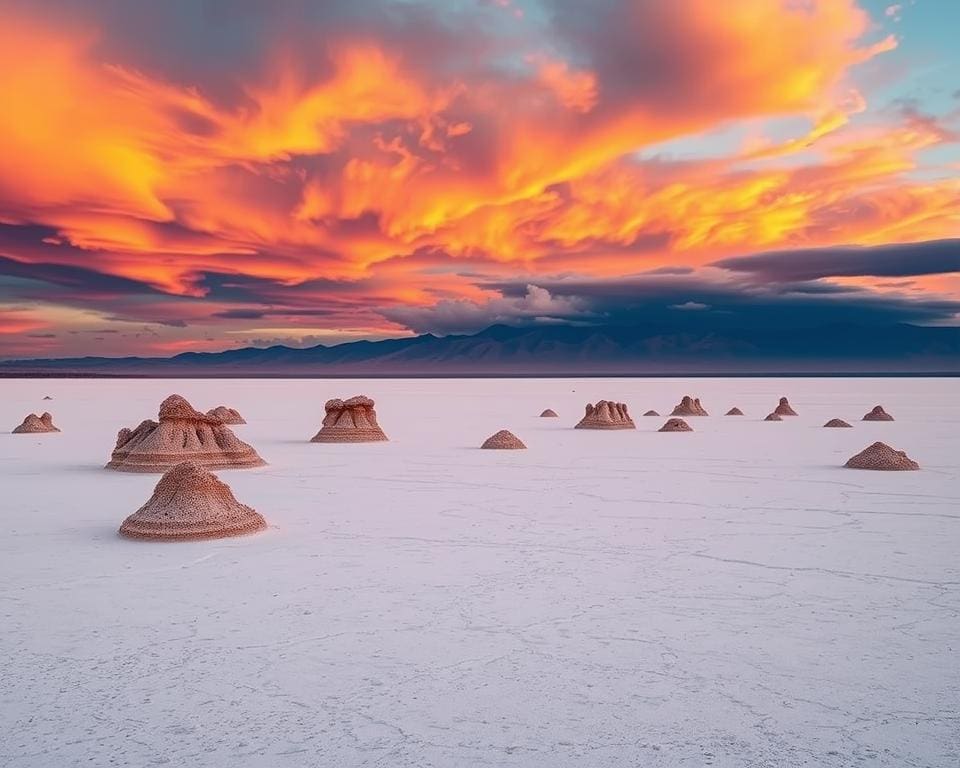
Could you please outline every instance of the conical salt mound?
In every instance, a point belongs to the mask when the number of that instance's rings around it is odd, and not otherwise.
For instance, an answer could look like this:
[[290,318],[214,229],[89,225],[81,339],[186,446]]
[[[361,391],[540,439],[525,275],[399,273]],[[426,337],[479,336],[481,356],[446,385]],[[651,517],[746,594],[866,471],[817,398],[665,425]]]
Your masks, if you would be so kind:
[[643,415],[646,417],[658,417],[661,415],[656,411],[651,409],[651,410],[646,411]]
[[777,415],[784,416],[797,416],[798,414],[794,411],[786,397],[781,397],[777,406],[774,411]]
[[775,412],[772,412],[765,417],[764,421],[781,421],[783,420],[781,415]]
[[593,405],[588,403],[585,407],[585,415],[575,427],[577,429],[596,429],[600,430],[635,429],[635,425],[629,414],[627,404],[610,401],[602,400]]
[[107,467],[127,472],[163,472],[184,461],[192,461],[206,469],[249,468],[266,464],[252,447],[238,438],[220,419],[197,412],[181,395],[170,395],[160,406],[159,423],[148,419],[132,430],[125,428],[118,433],[117,443]]
[[378,424],[373,399],[361,395],[350,398],[348,400],[332,399],[325,403],[325,416],[320,431],[312,438],[311,442],[320,442],[343,443],[385,441],[389,440]]
[[835,418],[830,420],[823,425],[824,428],[850,428],[853,426],[840,418]]
[[131,538],[166,541],[208,539],[236,536],[262,531],[267,527],[263,517],[251,508],[238,502],[228,486],[195,462],[181,462],[167,471],[159,481],[149,501],[125,520],[119,530],[120,534]]
[[547,408],[540,415],[540,417],[549,417],[551,418],[558,417],[557,413],[551,409]]
[[692,432],[693,430],[687,422],[680,418],[670,418],[657,432]]
[[672,411],[671,416],[707,416],[708,414],[701,404],[699,398],[695,398],[685,395],[677,406]]
[[245,420],[237,410],[221,405],[208,411],[207,416],[219,419],[223,424],[232,425],[242,425],[247,424]]
[[44,396],[42,399],[46,401],[47,401],[54,399],[50,396]]
[[871,411],[864,415],[862,421],[894,421],[893,417],[885,411],[881,405],[876,405]]
[[742,416],[745,414],[737,407],[733,407],[724,415],[729,416]]
[[910,459],[905,452],[896,450],[882,442],[878,441],[849,459],[844,466],[848,468],[871,470],[894,471],[905,471],[916,470],[920,468],[918,463]]
[[32,414],[27,415],[21,424],[12,430],[12,434],[25,434],[50,433],[61,432],[58,428],[53,425],[51,413],[45,412],[39,416]]
[[482,444],[481,448],[486,449],[505,449],[509,450],[526,449],[526,445],[513,434],[507,430],[500,430],[489,438]]

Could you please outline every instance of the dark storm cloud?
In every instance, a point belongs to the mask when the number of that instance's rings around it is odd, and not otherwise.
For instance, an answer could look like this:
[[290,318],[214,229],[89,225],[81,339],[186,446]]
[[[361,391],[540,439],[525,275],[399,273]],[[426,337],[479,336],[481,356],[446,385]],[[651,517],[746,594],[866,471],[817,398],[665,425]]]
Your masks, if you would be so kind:
[[157,294],[161,293],[146,283],[94,270],[76,266],[52,263],[30,263],[17,261],[0,255],[0,276],[5,276],[36,281],[88,294]]

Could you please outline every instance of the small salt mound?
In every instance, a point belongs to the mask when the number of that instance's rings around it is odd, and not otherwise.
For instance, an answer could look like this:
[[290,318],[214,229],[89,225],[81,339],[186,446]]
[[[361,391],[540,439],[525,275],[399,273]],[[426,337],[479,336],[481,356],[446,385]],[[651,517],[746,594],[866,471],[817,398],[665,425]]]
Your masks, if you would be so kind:
[[654,417],[658,417],[661,415],[656,411],[651,409],[647,411],[643,414],[645,417],[649,417],[654,416]]
[[904,471],[919,470],[919,464],[909,458],[905,452],[896,450],[882,442],[878,441],[849,459],[844,466],[848,468],[871,470],[892,471]]
[[887,413],[881,405],[877,405],[869,412],[863,416],[863,421],[894,421],[894,419],[891,415]]
[[701,404],[699,398],[693,398],[686,394],[677,406],[672,410],[671,416],[707,416],[708,414]]
[[543,410],[539,417],[548,417],[552,418],[554,417],[558,417],[557,413],[550,408]]
[[838,418],[835,418],[830,420],[823,425],[824,428],[852,428],[852,425],[843,420]]
[[167,471],[159,481],[151,497],[141,508],[125,519],[119,530],[121,535],[131,538],[162,541],[191,540],[232,537],[261,531],[266,528],[266,520],[253,509],[238,502],[229,487],[214,475],[194,462],[182,462]]
[[733,407],[724,415],[729,416],[742,416],[745,414],[737,407]]
[[42,399],[46,401],[47,401],[54,399],[50,396],[44,396]]
[[387,441],[388,439],[378,423],[374,400],[360,394],[346,400],[332,399],[325,402],[325,414],[320,431],[312,438],[310,442],[327,443],[346,443]]
[[627,404],[610,401],[602,400],[593,405],[588,403],[585,407],[585,415],[575,427],[577,429],[595,429],[602,430],[635,429],[635,425],[629,414]]
[[691,432],[694,430],[687,422],[680,418],[670,418],[657,432]]
[[219,419],[223,424],[234,425],[243,425],[247,423],[240,413],[237,410],[221,405],[208,411],[207,416]]
[[764,421],[781,421],[783,420],[780,414],[776,413],[777,412],[772,412],[765,417]]
[[798,414],[794,411],[786,397],[781,397],[777,406],[773,412],[781,416],[797,416]]
[[526,445],[508,430],[500,430],[483,442],[481,449],[503,449],[507,450],[526,449]]
[[53,425],[51,413],[45,412],[39,416],[32,414],[27,415],[21,424],[12,430],[12,434],[26,434],[49,433],[61,432],[58,428]]

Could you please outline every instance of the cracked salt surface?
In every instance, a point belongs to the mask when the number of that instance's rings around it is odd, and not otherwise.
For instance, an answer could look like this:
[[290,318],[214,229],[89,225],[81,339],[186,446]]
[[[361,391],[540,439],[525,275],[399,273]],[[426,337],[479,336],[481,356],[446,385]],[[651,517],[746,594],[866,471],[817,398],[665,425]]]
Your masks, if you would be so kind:
[[[62,434],[0,437],[0,767],[39,768],[91,765],[224,767],[301,766],[531,767],[604,766],[960,766],[960,391],[950,379],[554,380],[460,381],[46,381],[0,381],[0,423],[14,423],[49,390]],[[160,475],[124,475],[103,470],[119,428],[155,414],[158,402],[176,390],[202,410],[227,401],[249,420],[236,433],[259,450],[269,467],[219,473],[240,500],[264,514],[272,528],[257,537],[180,544],[131,543],[116,536],[120,521],[148,498]],[[694,433],[663,436],[654,422],[628,431],[574,431],[587,400],[625,400],[636,415],[651,407],[665,413],[688,391],[715,414],[738,404],[746,418],[698,417]],[[374,397],[389,444],[311,445],[327,399],[360,393]],[[920,461],[920,472],[890,473],[843,470],[844,460],[879,439]],[[528,451],[480,451],[479,442],[501,426],[520,436]],[[772,428],[759,421],[783,394],[801,415]],[[898,418],[894,423],[860,423],[858,416],[879,401]],[[831,417],[847,418],[853,430],[822,430]],[[559,420],[538,418],[545,402],[559,412]]]

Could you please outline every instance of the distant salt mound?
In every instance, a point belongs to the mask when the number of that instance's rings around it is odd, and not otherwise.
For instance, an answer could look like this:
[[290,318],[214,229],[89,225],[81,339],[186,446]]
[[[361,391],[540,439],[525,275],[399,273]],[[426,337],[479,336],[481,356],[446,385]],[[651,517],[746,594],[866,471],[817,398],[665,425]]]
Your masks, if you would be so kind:
[[693,398],[686,394],[677,406],[672,410],[671,416],[705,416],[709,415],[707,411],[701,405],[699,398]]
[[891,415],[887,413],[881,405],[877,405],[869,412],[863,416],[863,421],[894,421],[894,419]]
[[379,425],[374,407],[375,403],[372,399],[361,395],[344,400],[332,399],[326,402],[325,407],[326,414],[319,432],[312,438],[311,442],[332,443],[343,443],[387,441],[387,437]]
[[670,418],[657,432],[691,432],[694,430],[687,422],[680,418]]
[[501,430],[485,440],[481,447],[483,449],[494,449],[509,450],[526,449],[526,445],[518,438],[508,430]]
[[39,416],[32,414],[27,415],[21,424],[12,430],[12,434],[27,434],[48,433],[61,432],[58,428],[53,425],[51,413],[45,412]]
[[635,429],[635,424],[629,414],[627,404],[602,400],[595,405],[588,403],[585,407],[585,415],[574,428],[579,429],[615,430],[620,429]]
[[919,470],[919,464],[909,458],[905,452],[896,450],[884,443],[878,441],[849,459],[844,466],[848,468],[871,470],[892,471],[906,471]]
[[223,424],[232,425],[243,425],[247,423],[240,413],[237,410],[221,405],[208,411],[207,416],[219,419]]
[[163,541],[210,539],[243,535],[265,530],[266,520],[253,509],[236,501],[229,486],[195,462],[188,461],[177,464],[166,472],[158,483],[150,499],[124,521],[119,530],[120,534],[130,538]]
[[661,415],[655,410],[650,410],[646,411],[643,415],[646,417],[658,417]]
[[46,401],[47,401],[54,399],[50,396],[44,396],[42,399]]
[[794,411],[786,397],[781,397],[777,406],[773,412],[780,416],[797,416],[798,414]]
[[745,414],[737,407],[733,407],[724,415],[729,416],[742,416]]
[[825,428],[852,428],[852,425],[841,419],[837,418],[833,418],[827,422],[822,426]]
[[782,416],[775,411],[765,417],[764,421],[783,421]]
[[540,415],[540,417],[547,417],[552,418],[559,417],[557,413],[551,409],[547,408]]
[[208,469],[248,468],[262,466],[266,464],[252,447],[238,438],[220,419],[198,412],[180,395],[170,395],[159,407],[159,422],[145,420],[133,430],[124,427],[118,434],[116,446],[107,467],[121,471],[136,472],[163,472],[184,461],[190,461]]

